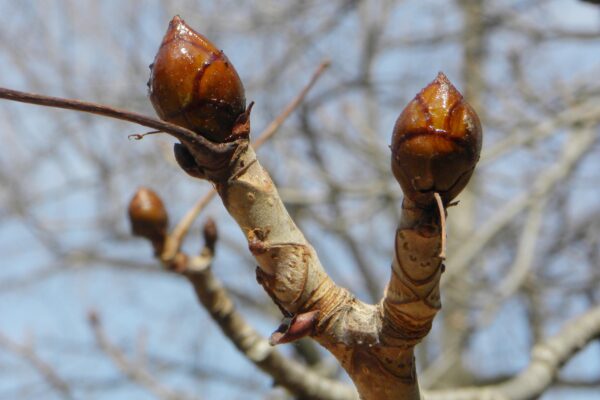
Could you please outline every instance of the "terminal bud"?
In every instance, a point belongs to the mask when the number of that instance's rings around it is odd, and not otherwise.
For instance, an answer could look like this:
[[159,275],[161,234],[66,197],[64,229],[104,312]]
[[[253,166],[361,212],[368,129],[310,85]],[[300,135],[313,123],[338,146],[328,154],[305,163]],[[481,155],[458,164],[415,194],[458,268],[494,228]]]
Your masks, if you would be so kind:
[[480,121],[476,113],[444,74],[440,72],[434,81],[424,88],[405,108],[396,121],[392,138],[392,170],[406,197],[420,207],[429,207],[435,204],[434,193],[438,192],[445,206],[450,203],[462,190],[468,182],[479,159],[482,141],[482,130]]
[[235,139],[235,129],[239,119],[245,119],[245,93],[243,85],[235,69],[223,52],[202,35],[196,32],[183,21],[179,16],[175,16],[171,21],[151,68],[151,75],[148,83],[150,99],[159,117],[164,120],[181,126],[191,130],[214,142],[225,142]]

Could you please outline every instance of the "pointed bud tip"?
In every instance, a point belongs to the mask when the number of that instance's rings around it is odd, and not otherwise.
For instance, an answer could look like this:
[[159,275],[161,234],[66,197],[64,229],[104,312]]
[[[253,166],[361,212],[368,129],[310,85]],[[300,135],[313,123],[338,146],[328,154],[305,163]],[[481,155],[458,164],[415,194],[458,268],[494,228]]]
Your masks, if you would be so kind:
[[433,83],[437,83],[439,85],[440,89],[444,88],[448,90],[448,92],[456,93],[456,95],[460,96],[462,99],[462,95],[447,76],[441,71],[440,71],[436,77]]
[[165,34],[162,41],[161,46],[162,46],[172,41],[177,38],[185,37],[190,36],[195,36],[199,35],[178,15],[175,15],[170,21]]
[[437,75],[435,80],[440,82],[449,83],[451,82],[449,80],[443,71],[439,71]]
[[191,32],[196,33],[179,15],[175,15],[169,23],[169,25],[167,31],[167,37],[169,32],[171,32],[175,31],[178,33],[184,33]]

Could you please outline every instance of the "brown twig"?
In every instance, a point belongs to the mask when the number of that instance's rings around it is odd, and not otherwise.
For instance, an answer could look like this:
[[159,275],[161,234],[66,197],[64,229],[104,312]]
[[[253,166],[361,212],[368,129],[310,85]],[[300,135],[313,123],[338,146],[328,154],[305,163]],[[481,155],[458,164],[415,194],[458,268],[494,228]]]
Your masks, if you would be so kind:
[[22,345],[14,342],[0,333],[0,346],[20,356],[25,360],[37,371],[38,371],[48,384],[61,394],[62,398],[69,400],[74,398],[68,383],[59,376],[53,367],[40,358],[31,346]]
[[97,103],[90,102],[72,99],[68,99],[29,93],[0,87],[0,98],[20,102],[56,108],[61,108],[94,114],[135,123],[167,133],[181,140],[186,140],[194,142],[199,142],[204,145],[211,145],[207,140],[191,131],[180,126],[151,117],[126,110]]

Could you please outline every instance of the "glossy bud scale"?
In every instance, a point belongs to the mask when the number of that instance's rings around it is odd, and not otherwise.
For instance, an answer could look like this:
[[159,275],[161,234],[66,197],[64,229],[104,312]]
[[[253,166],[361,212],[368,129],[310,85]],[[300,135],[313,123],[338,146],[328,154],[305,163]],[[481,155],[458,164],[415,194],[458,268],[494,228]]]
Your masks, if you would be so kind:
[[150,99],[159,117],[164,120],[181,126],[191,130],[214,142],[226,142],[231,135],[238,117],[245,112],[245,94],[243,85],[236,71],[225,55],[206,38],[192,29],[179,17],[175,16],[170,23],[151,68],[151,76],[149,82]]
[[149,188],[139,188],[130,202],[128,210],[129,217],[133,234],[137,236],[142,236],[154,242],[164,240],[167,231],[168,221],[168,216],[163,203],[159,196]]
[[406,107],[397,120],[394,128],[392,140],[392,170],[403,190],[406,197],[422,207],[427,207],[433,204],[435,191],[439,193],[445,205],[459,194],[469,181],[479,157],[482,143],[482,128],[477,114],[443,73],[439,73],[435,80],[423,89]]

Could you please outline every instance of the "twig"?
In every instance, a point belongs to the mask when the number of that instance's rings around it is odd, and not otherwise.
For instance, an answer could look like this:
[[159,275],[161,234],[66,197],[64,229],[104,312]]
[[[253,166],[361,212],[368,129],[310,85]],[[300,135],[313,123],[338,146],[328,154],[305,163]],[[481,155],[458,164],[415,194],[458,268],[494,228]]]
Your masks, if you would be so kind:
[[181,140],[186,140],[194,142],[198,141],[202,142],[206,140],[192,131],[171,123],[166,122],[158,119],[126,110],[97,103],[90,102],[72,99],[68,99],[23,92],[0,87],[0,98],[20,102],[56,108],[61,108],[94,114],[131,122],[158,130],[169,134]]
[[39,372],[46,382],[58,392],[62,395],[62,397],[69,400],[74,398],[67,382],[60,377],[56,372],[54,368],[39,357],[31,346],[22,345],[15,343],[0,333],[0,346],[20,356],[30,364],[35,370]]
[[191,399],[192,397],[179,393],[165,387],[159,382],[140,364],[130,362],[120,349],[110,342],[103,329],[101,321],[97,313],[92,310],[88,316],[88,321],[98,345],[109,357],[120,371],[130,380],[145,388],[155,395],[158,399],[177,400]]
[[[296,108],[300,105],[312,87],[313,87],[320,77],[330,65],[330,60],[324,60],[313,73],[308,83],[302,89],[283,110],[263,131],[253,143],[253,146],[257,149],[272,137]],[[164,259],[172,259],[179,249],[184,238],[195,220],[201,212],[217,194],[216,190],[213,188],[202,197],[185,215],[180,221],[169,236],[163,255]]]
[[444,206],[441,197],[438,192],[434,192],[434,197],[436,201],[439,213],[440,219],[441,237],[441,241],[439,257],[443,260],[447,259],[446,258],[446,219]]
[[[165,132],[179,139],[199,143],[207,147],[212,147],[211,142],[189,130],[174,124],[126,110],[96,103],[72,99],[68,99],[23,92],[0,87],[0,97],[8,100],[51,107],[67,109],[95,114],[131,122],[152,128],[159,132]],[[272,137],[283,123],[302,101],[326,69],[330,66],[330,62],[327,60],[322,62],[314,72],[309,81],[300,92],[266,128],[254,143],[255,148],[259,147]],[[214,197],[217,192],[213,189],[197,202],[191,210],[187,213],[174,230],[165,249],[165,255],[171,259],[177,252],[182,241],[192,224],[199,214]],[[128,137],[139,139],[146,135],[135,134]]]
[[[274,379],[274,383],[284,387],[297,396],[307,399],[338,400],[357,400],[357,395],[353,388],[340,382],[325,378],[294,360],[284,356],[253,328],[236,309],[230,295],[219,280],[212,272],[211,266],[214,248],[206,246],[198,257],[179,257],[185,260],[184,265],[177,265],[175,269],[168,265],[164,266],[186,277],[193,286],[198,300],[204,307],[226,336],[246,358]],[[214,226],[211,230],[205,229],[205,241],[214,244],[216,237],[216,230]],[[209,233],[214,235],[210,240],[206,237]]]
[[255,148],[258,148],[274,135],[282,124],[289,116],[301,103],[310,90],[312,88],[319,78],[331,64],[329,60],[324,60],[313,73],[310,80],[300,92],[286,107],[265,129],[253,144]]
[[[310,146],[310,155],[317,167],[322,171],[324,183],[330,188],[328,196],[326,196],[332,210],[334,219],[331,224],[322,220],[322,225],[333,232],[338,235],[350,251],[354,261],[363,279],[366,288],[372,302],[376,302],[379,298],[381,294],[381,288],[380,283],[373,272],[373,269],[364,253],[363,248],[354,238],[349,232],[347,224],[343,223],[337,223],[343,215],[342,208],[340,205],[341,197],[339,185],[335,181],[330,175],[323,154],[323,146],[319,145],[320,141],[317,134],[310,121],[306,106],[301,113],[301,123],[302,131],[307,138]],[[319,219],[317,216],[312,217]]]
[[560,332],[553,337],[535,346],[532,351],[531,361],[525,370],[516,376],[503,383],[476,388],[464,388],[430,392],[425,395],[425,400],[477,400],[481,399],[498,400],[522,400],[536,398],[552,384],[561,366],[565,363],[587,344],[596,338],[600,337],[600,307],[597,306],[574,320],[567,322]]
[[179,222],[167,238],[162,256],[163,260],[171,260],[178,252],[184,238],[187,234],[192,224],[203,209],[207,206],[217,193],[215,189],[213,188],[202,197],[184,216]]
[[535,261],[535,254],[536,246],[544,220],[544,211],[547,200],[546,198],[540,198],[537,202],[532,205],[530,209],[529,214],[522,230],[515,258],[501,282],[497,286],[495,290],[498,299],[492,303],[491,308],[499,307],[502,303],[516,292],[524,283],[531,268]]
[[528,190],[510,200],[489,219],[473,236],[474,240],[470,240],[459,247],[454,253],[452,262],[447,271],[442,285],[446,285],[466,270],[470,266],[471,262],[492,239],[511,222],[513,218],[539,200],[538,199],[553,190],[558,183],[565,178],[582,159],[584,155],[592,149],[592,144],[598,139],[594,128],[582,128],[572,132],[567,141],[560,159],[551,167],[543,171],[536,177],[532,179],[534,183]]

